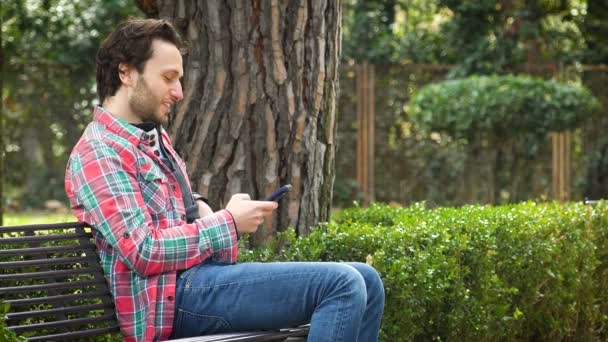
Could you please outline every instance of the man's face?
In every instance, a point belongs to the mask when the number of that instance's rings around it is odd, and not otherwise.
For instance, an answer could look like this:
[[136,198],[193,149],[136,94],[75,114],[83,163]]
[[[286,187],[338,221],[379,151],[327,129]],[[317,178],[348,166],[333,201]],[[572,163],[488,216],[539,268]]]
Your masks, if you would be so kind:
[[141,74],[137,73],[136,77],[137,81],[129,97],[129,105],[133,114],[139,118],[142,122],[150,121],[160,124],[168,124],[170,109],[177,101],[182,100],[183,96],[180,80],[183,74],[182,58],[176,46],[170,43],[160,40],[153,40],[152,47],[153,52],[151,58],[147,61]]

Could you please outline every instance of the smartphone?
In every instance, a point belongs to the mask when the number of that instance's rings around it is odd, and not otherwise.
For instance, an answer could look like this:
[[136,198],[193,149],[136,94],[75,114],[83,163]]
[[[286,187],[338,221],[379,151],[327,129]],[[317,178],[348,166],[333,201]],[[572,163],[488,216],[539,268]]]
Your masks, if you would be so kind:
[[277,202],[286,194],[290,191],[292,186],[289,184],[283,186],[266,198],[265,197],[264,201],[277,201]]

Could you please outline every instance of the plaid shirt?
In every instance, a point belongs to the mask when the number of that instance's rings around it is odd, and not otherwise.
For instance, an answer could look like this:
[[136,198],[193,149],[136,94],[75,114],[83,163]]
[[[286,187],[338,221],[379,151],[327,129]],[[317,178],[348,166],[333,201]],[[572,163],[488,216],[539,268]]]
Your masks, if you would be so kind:
[[[175,309],[176,271],[189,268],[211,257],[217,261],[236,262],[238,252],[236,231],[232,216],[228,211],[223,210],[189,224],[185,222],[185,210],[180,188],[173,174],[151,150],[149,141],[144,131],[116,117],[97,106],[94,111],[94,118],[73,150],[67,165],[65,187],[76,217],[94,227],[93,231],[102,266],[115,301],[118,319],[125,341],[144,341],[166,339],[171,335]],[[186,176],[185,165],[172,148],[168,137],[163,130],[162,137],[165,147]]]

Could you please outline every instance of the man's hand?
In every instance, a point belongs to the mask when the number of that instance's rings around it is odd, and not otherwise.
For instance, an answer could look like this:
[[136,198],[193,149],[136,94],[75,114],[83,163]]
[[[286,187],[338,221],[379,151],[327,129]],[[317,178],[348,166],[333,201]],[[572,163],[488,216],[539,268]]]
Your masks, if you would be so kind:
[[205,202],[201,200],[197,200],[198,208],[199,218],[202,218],[213,213],[213,211]]
[[253,233],[257,230],[258,226],[262,224],[265,216],[270,216],[272,213],[278,206],[277,202],[267,201],[257,201],[251,200],[249,195],[245,194],[234,194],[231,198],[226,207],[226,209],[232,214],[239,233]]

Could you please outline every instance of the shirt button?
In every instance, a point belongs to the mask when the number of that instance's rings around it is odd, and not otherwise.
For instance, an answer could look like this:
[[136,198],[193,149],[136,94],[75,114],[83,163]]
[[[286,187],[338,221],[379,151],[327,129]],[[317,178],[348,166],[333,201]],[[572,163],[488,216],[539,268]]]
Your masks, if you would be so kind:
[[174,192],[176,190],[176,186],[173,184],[172,183],[171,188]]
[[173,301],[174,297],[171,295],[170,295],[166,298],[170,301]]
[[126,231],[123,235],[124,238],[129,238],[130,236],[131,235],[127,232]]
[[143,133],[141,137],[141,139],[145,139],[144,140],[148,139],[148,134],[144,133]]
[[186,220],[186,216],[187,215],[183,214],[182,213],[181,218],[184,222]]
[[156,156],[160,156],[160,152],[157,150],[155,150],[154,153]]
[[151,145],[149,146],[154,146],[155,144],[155,140],[151,140],[149,144]]

